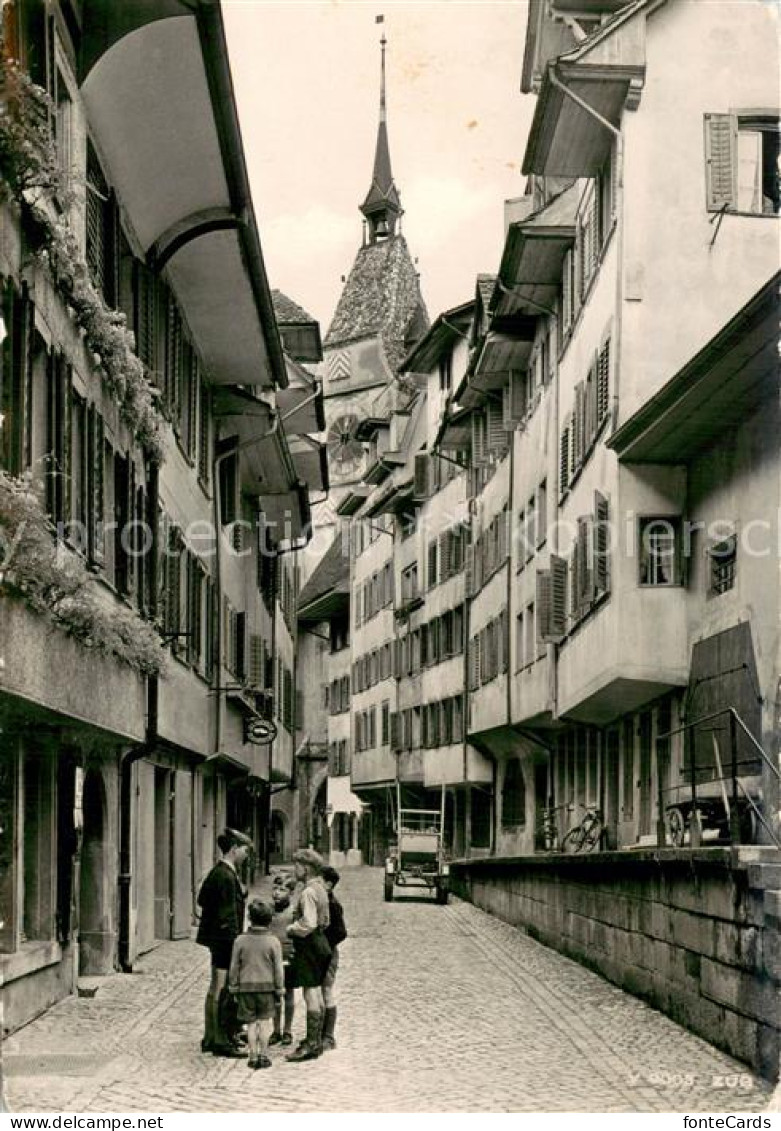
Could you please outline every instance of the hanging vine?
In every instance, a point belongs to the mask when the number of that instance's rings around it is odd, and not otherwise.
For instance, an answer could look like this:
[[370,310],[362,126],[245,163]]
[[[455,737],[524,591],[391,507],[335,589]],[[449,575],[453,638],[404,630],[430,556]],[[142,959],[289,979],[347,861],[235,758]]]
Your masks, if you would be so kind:
[[[164,418],[156,404],[157,392],[135,350],[135,340],[123,313],[110,309],[92,280],[78,240],[66,215],[70,197],[52,140],[49,123],[53,109],[50,98],[14,61],[7,58],[0,40],[0,191],[19,205],[27,218],[39,260],[46,264],[57,289],[74,314],[89,350],[96,356],[105,383],[117,405],[123,422],[152,459],[161,463],[164,457],[163,428]],[[55,197],[63,211],[58,212]]]

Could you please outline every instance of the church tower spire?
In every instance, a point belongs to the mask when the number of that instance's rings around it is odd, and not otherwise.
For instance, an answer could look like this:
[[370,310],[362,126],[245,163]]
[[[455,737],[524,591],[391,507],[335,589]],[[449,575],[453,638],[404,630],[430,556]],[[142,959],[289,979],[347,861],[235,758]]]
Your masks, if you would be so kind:
[[369,242],[373,243],[394,236],[396,232],[397,222],[403,212],[398,191],[394,182],[391,167],[387,127],[385,57],[387,41],[384,32],[380,41],[381,51],[381,76],[379,122],[371,187],[360,209],[367,221]]

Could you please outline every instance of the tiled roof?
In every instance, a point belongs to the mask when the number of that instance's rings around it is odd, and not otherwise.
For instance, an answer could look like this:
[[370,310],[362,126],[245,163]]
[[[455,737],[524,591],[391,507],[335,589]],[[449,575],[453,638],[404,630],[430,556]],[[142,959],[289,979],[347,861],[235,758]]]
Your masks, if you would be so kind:
[[428,328],[429,318],[420,291],[418,275],[404,236],[398,235],[390,239],[366,245],[359,250],[341,296],[324,344],[328,348],[381,334],[389,365],[395,370],[401,362],[408,348],[407,335],[416,317],[422,313],[422,329]]
[[272,294],[273,307],[277,322],[281,325],[289,324],[312,323],[317,321],[300,306],[279,290],[273,289]]

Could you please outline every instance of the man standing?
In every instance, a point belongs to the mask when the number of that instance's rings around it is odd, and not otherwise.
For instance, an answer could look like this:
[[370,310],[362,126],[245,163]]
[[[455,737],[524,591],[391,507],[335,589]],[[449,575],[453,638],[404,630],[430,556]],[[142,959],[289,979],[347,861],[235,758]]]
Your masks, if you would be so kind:
[[243,930],[246,892],[239,878],[238,871],[244,862],[252,845],[251,840],[242,833],[227,828],[216,840],[222,857],[214,866],[204,881],[198,895],[201,917],[195,941],[211,950],[211,980],[205,1002],[205,1028],[201,1046],[202,1052],[212,1052],[215,1056],[240,1057],[244,1054],[235,1047],[226,1029],[224,1017],[220,1009],[221,1002],[227,995],[227,980],[234,940]]

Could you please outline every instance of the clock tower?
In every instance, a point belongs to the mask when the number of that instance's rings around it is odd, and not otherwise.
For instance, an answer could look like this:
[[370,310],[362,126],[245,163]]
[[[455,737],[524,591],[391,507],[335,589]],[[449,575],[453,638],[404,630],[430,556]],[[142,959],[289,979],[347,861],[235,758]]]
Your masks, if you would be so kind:
[[379,121],[371,183],[360,209],[363,216],[363,240],[347,278],[324,342],[323,380],[332,507],[336,506],[348,488],[360,482],[366,464],[363,446],[354,439],[353,430],[358,421],[370,415],[372,405],[380,393],[393,382],[401,360],[428,328],[429,320],[420,290],[418,273],[401,230],[402,206],[391,168],[387,123],[385,67],[386,41],[384,34],[381,40],[381,72]]

